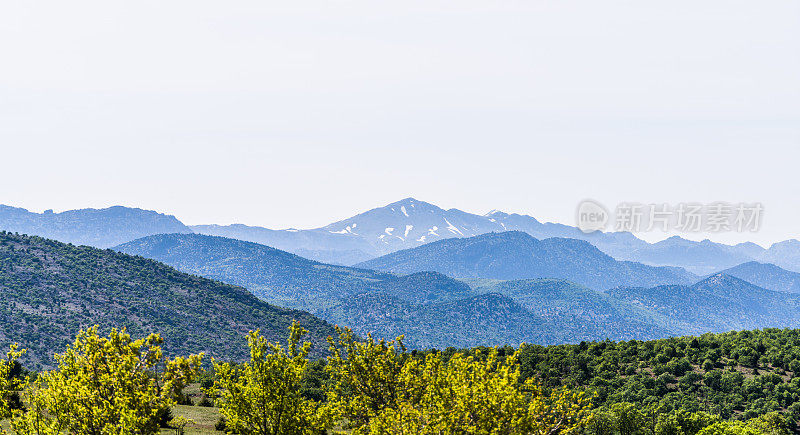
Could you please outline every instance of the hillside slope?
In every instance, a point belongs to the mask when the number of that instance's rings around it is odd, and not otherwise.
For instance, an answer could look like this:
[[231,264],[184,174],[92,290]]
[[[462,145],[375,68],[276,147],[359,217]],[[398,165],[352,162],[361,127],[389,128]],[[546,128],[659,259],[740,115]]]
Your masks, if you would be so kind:
[[800,293],[800,273],[789,271],[772,264],[750,261],[725,270],[719,273],[731,276],[736,277],[758,286],[769,290],[792,293]]
[[743,243],[736,245],[727,245],[713,242],[709,240],[695,241],[685,239],[678,236],[673,236],[664,240],[651,244],[641,244],[634,249],[617,253],[616,258],[654,265],[666,265],[682,267],[696,274],[703,275],[715,273],[719,271],[756,258],[767,251],[763,248],[753,243]]
[[[557,343],[606,338],[624,339],[661,337],[682,331],[665,328],[659,316],[578,285],[556,280],[504,283],[483,283],[471,286],[437,272],[420,272],[402,275],[323,264],[262,245],[214,236],[174,234],[151,236],[122,245],[115,249],[163,261],[182,270],[245,286],[266,301],[296,308],[304,308],[330,322],[351,327],[360,334],[372,332],[381,337],[393,337],[405,333],[408,345],[422,347],[470,346],[481,344]],[[555,300],[567,308],[559,312]]]
[[556,329],[521,306],[511,298],[494,293],[474,296],[447,302],[422,305],[382,292],[369,292],[343,298],[335,305],[321,311],[319,315],[325,318],[347,320],[358,330],[371,333],[377,337],[396,337],[404,334],[407,346],[414,348],[434,348],[507,345],[518,345],[524,342],[549,343],[561,342]]
[[603,253],[588,242],[574,239],[554,238],[539,240],[519,230],[500,233],[490,233],[468,238],[443,240],[411,249],[399,251],[382,257],[357,264],[358,267],[397,273],[410,273],[424,271],[434,271],[458,278],[482,278],[508,280],[551,278],[568,280],[598,290],[604,290],[620,286],[650,286],[669,283],[688,284],[696,280],[696,276],[680,268],[655,267],[633,262],[620,262]]
[[245,287],[263,300],[283,306],[312,310],[326,304],[328,300],[346,294],[352,294],[378,288],[381,282],[394,279],[395,275],[369,270],[362,270],[316,262],[284,251],[256,243],[220,237],[195,234],[166,234],[145,237],[113,248],[126,254],[139,255],[165,263],[183,271]]
[[739,430],[706,432],[713,434],[797,433],[796,424],[799,418],[797,399],[800,395],[800,330],[780,328],[670,338],[651,341],[605,341],[556,346],[523,346],[518,363],[523,377],[533,377],[547,387],[567,386],[587,390],[594,406],[606,406],[616,403],[631,403],[634,411],[653,417],[639,420],[634,433],[696,433],[696,428],[690,431],[655,431],[655,424],[676,409],[687,422],[686,413],[701,410],[719,415],[724,419],[744,420],[777,411],[790,419],[791,432],[773,431],[747,431]]
[[800,295],[772,291],[764,289],[737,278],[722,274],[716,274],[690,286],[676,285],[668,285],[649,288],[616,288],[607,293],[613,297],[633,303],[642,307],[662,314],[676,324],[691,325],[694,333],[714,332],[772,327],[800,327]]
[[82,246],[74,246],[43,238],[0,232],[0,339],[0,346],[16,341],[28,350],[25,363],[33,368],[51,363],[51,355],[70,342],[79,329],[98,324],[103,328],[124,327],[134,336],[142,336],[154,332],[160,333],[165,340],[165,351],[175,354],[205,351],[209,356],[226,359],[244,359],[247,355],[245,335],[249,330],[258,329],[272,340],[284,340],[289,326],[294,318],[310,331],[318,355],[326,349],[325,338],[332,333],[332,326],[304,312],[278,308],[261,301],[242,288],[182,273],[155,261],[111,251]]
[[474,280],[468,281],[478,293],[497,293],[512,298],[523,307],[558,329],[554,335],[562,338],[559,342],[572,342],[610,338],[617,340],[648,339],[685,334],[689,329],[686,325],[672,324],[662,315],[608,295],[568,281],[554,279],[506,280]]

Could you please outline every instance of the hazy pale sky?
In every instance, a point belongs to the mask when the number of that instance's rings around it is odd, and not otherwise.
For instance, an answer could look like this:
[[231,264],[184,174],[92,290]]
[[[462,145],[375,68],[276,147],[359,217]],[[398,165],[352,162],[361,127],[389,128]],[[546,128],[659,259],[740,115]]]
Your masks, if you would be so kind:
[[278,228],[319,226],[407,196],[480,214],[492,209],[530,214],[542,220],[573,224],[577,202],[590,197],[610,205],[623,201],[675,203],[689,201],[762,202],[766,210],[760,234],[713,236],[720,241],[752,240],[763,243],[800,236],[800,0],[538,1],[267,2],[263,1],[8,1],[0,9],[0,203],[43,211],[123,204],[171,213],[187,223],[243,223]]

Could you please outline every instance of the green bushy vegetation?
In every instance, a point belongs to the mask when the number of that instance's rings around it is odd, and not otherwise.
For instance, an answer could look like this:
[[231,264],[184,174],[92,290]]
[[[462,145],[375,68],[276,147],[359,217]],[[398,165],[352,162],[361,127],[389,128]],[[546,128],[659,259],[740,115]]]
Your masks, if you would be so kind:
[[[555,434],[580,427],[588,420],[588,404],[583,393],[562,389],[544,390],[532,380],[521,381],[515,355],[500,357],[496,349],[484,354],[452,354],[445,360],[437,352],[418,358],[407,352],[400,337],[395,341],[357,340],[350,330],[338,330],[338,338],[329,337],[331,355],[322,373],[309,369],[310,342],[299,342],[308,332],[294,322],[286,347],[266,341],[257,331],[249,333],[250,360],[240,364],[214,363],[215,376],[205,392],[215,400],[222,418],[215,427],[226,432],[251,435],[319,434],[329,430],[358,434],[431,434],[454,433]],[[173,415],[173,407],[180,402],[192,403],[186,397],[186,386],[199,378],[202,354],[166,360],[160,347],[161,337],[155,334],[135,341],[124,331],[112,330],[108,337],[99,336],[97,327],[80,331],[73,345],[56,356],[57,368],[20,381],[0,383],[0,418],[11,417],[11,430],[18,435],[95,435],[156,434],[166,427],[183,434],[191,419]],[[322,401],[304,394],[310,373],[324,377]],[[8,380],[19,353],[14,346],[0,366],[0,378]],[[7,397],[22,388],[25,407],[10,410]]]
[[786,420],[787,427],[795,428],[800,420],[800,329],[766,329],[646,341],[608,341],[552,346],[524,345],[520,350],[519,364],[523,376],[538,379],[546,386],[578,388],[592,395],[594,405],[602,412],[619,414],[620,407],[632,404],[645,426],[654,429],[661,418],[679,419],[706,413],[720,420],[746,421],[774,415]]
[[[197,374],[198,358],[169,360],[158,370],[160,338],[133,341],[113,332],[108,339],[98,337],[96,328],[81,333],[73,346],[58,358],[58,370],[47,372],[27,384],[23,396],[27,411],[12,405],[12,392],[24,386],[25,372],[14,361],[21,353],[13,348],[0,367],[3,416],[16,415],[14,424],[18,429],[40,409],[47,418],[60,414],[47,407],[75,406],[68,396],[94,397],[101,402],[109,389],[97,388],[87,368],[99,361],[110,361],[120,366],[101,370],[105,380],[98,385],[120,385],[113,394],[131,394],[132,399],[110,401],[140,411],[136,420],[144,433],[156,433],[158,426],[192,425],[184,416],[204,417],[204,430],[210,434],[209,416],[221,415],[216,429],[240,434],[318,433],[409,434],[415,433],[645,435],[783,435],[800,432],[800,330],[774,329],[713,334],[648,341],[592,342],[570,345],[459,349],[449,348],[442,351],[407,351],[402,341],[360,340],[349,330],[338,330],[336,336],[328,338],[330,353],[327,359],[308,360],[309,344],[302,341],[307,332],[294,323],[285,346],[270,342],[255,331],[249,335],[250,359],[243,363],[215,363],[212,372]],[[155,426],[151,411],[171,406],[181,411]],[[112,426],[123,420],[124,412],[106,412],[105,417]],[[202,388],[189,397],[186,385],[196,379]],[[137,360],[154,369],[131,370]],[[128,375],[146,377],[127,383]],[[190,403],[199,411],[186,412]],[[73,420],[80,413],[68,412]],[[48,392],[57,387],[62,394]],[[212,405],[214,410],[198,410]]]

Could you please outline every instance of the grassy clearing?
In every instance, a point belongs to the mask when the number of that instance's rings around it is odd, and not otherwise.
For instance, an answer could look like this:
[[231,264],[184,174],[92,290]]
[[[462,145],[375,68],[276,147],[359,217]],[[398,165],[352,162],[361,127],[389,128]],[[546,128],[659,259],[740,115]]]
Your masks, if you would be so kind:
[[[185,430],[186,435],[193,435],[218,434],[222,433],[214,428],[220,417],[218,409],[209,407],[189,406],[179,405],[173,408],[173,416],[181,416],[194,422],[188,425]],[[176,430],[170,429],[162,429],[161,434],[174,434]]]
[[[220,415],[217,408],[177,405],[173,410],[173,416],[182,416],[195,422],[186,426],[185,435],[199,435],[220,434],[224,432],[214,430],[215,425],[219,419]],[[10,425],[6,419],[0,422],[0,428],[10,432]],[[176,433],[175,429],[162,429],[161,434],[167,435]]]
[[[182,417],[193,420],[194,423],[186,426],[185,435],[215,435],[224,433],[213,428],[219,419],[220,415],[217,408],[177,405],[173,410],[173,415]],[[342,430],[341,425],[337,425],[334,429],[328,431],[329,434],[344,435],[349,434],[350,430]],[[0,422],[0,428],[10,432],[10,427],[7,419]],[[174,429],[162,429],[160,433],[164,435],[169,435],[177,433]]]

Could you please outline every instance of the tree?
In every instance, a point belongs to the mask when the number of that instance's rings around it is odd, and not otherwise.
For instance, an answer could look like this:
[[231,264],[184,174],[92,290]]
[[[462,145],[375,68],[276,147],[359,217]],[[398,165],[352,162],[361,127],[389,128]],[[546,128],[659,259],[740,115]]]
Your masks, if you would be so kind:
[[156,416],[159,410],[173,406],[183,387],[195,378],[200,369],[202,355],[193,355],[187,358],[165,359],[160,346],[162,339],[155,333],[144,339],[132,340],[125,330],[112,329],[107,338],[98,335],[98,326],[79,331],[74,343],[62,354],[55,354],[58,369],[43,373],[26,389],[25,394],[29,409],[27,413],[18,413],[12,420],[12,429],[19,435],[47,435],[65,432],[77,435],[156,434],[159,430]]
[[630,403],[615,403],[608,408],[616,416],[616,428],[621,435],[637,435],[646,433],[649,421],[648,416],[638,407]]
[[[11,345],[5,359],[0,361],[0,419],[5,419],[11,416],[12,410],[9,402],[13,394],[24,385],[24,381],[13,375],[14,369],[18,365],[17,361],[25,352],[25,350],[18,350],[18,344]],[[5,434],[4,430],[0,429],[0,433]]]
[[327,427],[330,420],[318,404],[303,397],[301,390],[303,378],[308,362],[308,355],[311,344],[307,342],[300,345],[300,341],[308,332],[293,321],[290,331],[287,348],[266,341],[257,330],[248,334],[248,342],[251,356],[249,362],[240,365],[213,363],[218,378],[207,394],[218,397],[217,401],[228,430],[235,433],[251,435],[292,435],[315,434]]
[[617,415],[607,409],[595,410],[588,419],[586,427],[587,433],[591,435],[613,435],[617,433],[618,421]]
[[712,425],[720,421],[719,416],[703,412],[695,412],[691,413],[679,410],[666,414],[660,415],[654,432],[659,435],[671,435],[675,434],[688,435],[693,435],[704,428]]
[[532,378],[521,383],[517,353],[501,358],[497,349],[469,354],[456,353],[447,358],[438,352],[415,356],[406,353],[401,337],[390,342],[374,340],[370,335],[365,341],[357,341],[350,330],[340,330],[337,342],[330,338],[331,350],[327,368],[334,383],[328,402],[334,413],[348,423],[354,434],[546,434],[563,433],[583,423],[587,414],[588,402],[583,394],[560,388],[546,393]]
[[193,420],[180,416],[174,418],[169,421],[169,426],[175,430],[175,435],[185,435],[185,427],[189,424],[195,423]]
[[395,409],[402,394],[417,394],[408,383],[408,374],[402,378],[403,370],[407,372],[413,368],[404,366],[410,358],[403,343],[403,335],[390,342],[383,340],[376,341],[370,334],[365,341],[357,341],[349,328],[342,329],[337,326],[338,339],[328,338],[331,350],[326,369],[334,383],[328,393],[328,407],[337,417],[346,420],[349,426],[356,428],[367,426],[372,419],[388,408]]
[[724,421],[715,423],[704,428],[695,433],[698,435],[789,435],[792,433],[785,421],[781,416],[776,413],[769,413],[762,416],[745,421]]
[[369,426],[355,432],[377,434],[526,434],[545,435],[565,433],[585,423],[589,404],[584,394],[560,388],[547,394],[531,379],[523,383],[519,383],[519,370],[515,364],[516,354],[501,359],[494,348],[487,354],[455,354],[445,363],[439,353],[427,355],[424,361],[413,360],[406,363],[400,377],[407,386],[395,407],[388,407],[370,421]]

